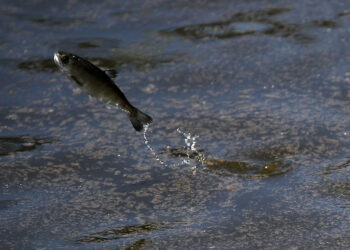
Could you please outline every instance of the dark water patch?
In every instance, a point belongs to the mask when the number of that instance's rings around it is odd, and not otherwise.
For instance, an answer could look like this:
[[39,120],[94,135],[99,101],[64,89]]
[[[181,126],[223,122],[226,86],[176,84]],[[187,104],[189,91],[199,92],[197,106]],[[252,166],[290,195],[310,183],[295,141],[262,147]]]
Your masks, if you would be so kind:
[[17,205],[20,202],[17,200],[0,200],[0,210],[5,210]]
[[320,184],[315,185],[315,189],[313,189],[318,191],[316,192],[317,193],[313,192],[315,194],[320,194],[323,196],[330,196],[343,199],[350,200],[350,184],[347,180],[343,181],[339,180],[334,180],[326,183]]
[[112,59],[100,58],[93,57],[89,59],[91,62],[100,67],[107,68],[116,68],[119,72],[138,71],[145,71],[150,70],[150,69],[155,67],[157,63],[154,59],[155,58],[144,58],[131,55],[123,55]]
[[136,225],[129,225],[108,230],[94,233],[77,239],[75,242],[77,244],[98,243],[102,243],[108,241],[116,240],[129,237],[130,236],[139,235],[143,235],[151,233],[151,232],[166,229],[170,229],[166,222],[155,222],[153,223],[148,223]]
[[[340,222],[345,217],[323,213],[321,214],[315,211],[294,211],[293,209],[285,208],[272,207],[267,204],[258,202],[254,204],[257,208],[250,210],[243,210],[243,219],[239,221],[228,220],[225,226],[221,227],[215,227],[208,230],[207,235],[202,235],[201,241],[215,241],[216,245],[220,245],[222,249],[258,249],[262,248],[271,249],[297,249],[306,247],[312,249],[318,248],[323,245],[325,249],[337,247],[344,248],[349,242],[350,238],[346,237],[342,239],[343,234],[342,230],[348,231],[345,223]],[[259,211],[261,207],[269,207],[268,211]],[[221,236],[218,240],[213,237],[214,233]],[[338,227],[334,228],[334,221],[337,221]],[[324,233],[334,230],[332,233],[326,234]],[[308,236],[313,234],[313,238]],[[183,241],[182,244],[187,244]]]
[[350,11],[343,11],[345,12],[341,12],[336,15],[339,17],[349,17],[350,15]]
[[39,13],[35,10],[26,9],[26,11],[22,11],[26,8],[20,8],[14,7],[11,9],[10,7],[8,10],[4,11],[0,14],[2,17],[6,17],[10,19],[16,20],[17,22],[30,23],[36,26],[47,28],[48,27],[52,28],[65,27],[70,27],[77,26],[81,25],[85,23],[93,23],[92,20],[89,20],[83,17],[60,16],[55,14],[49,15],[45,13]]
[[189,147],[184,146],[181,146],[177,147],[168,147],[165,149],[161,150],[160,154],[163,155],[170,155],[175,158],[188,158],[196,160],[200,160],[199,158],[205,151],[202,149],[191,150],[191,148]]
[[259,149],[255,149],[241,152],[240,154],[251,159],[253,159],[259,161],[273,161],[286,157],[290,157],[294,155],[294,153],[298,153],[291,147],[280,145],[270,146],[263,147]]
[[[90,61],[94,64],[99,67],[106,68],[116,68],[120,72],[136,71],[143,72],[151,70],[159,67],[162,65],[172,63],[184,57],[181,55],[172,54],[162,55],[148,55],[140,53],[125,53],[121,52],[112,57],[107,58],[99,57],[84,57],[84,55],[80,55]],[[49,58],[45,59],[29,60],[17,64],[17,68],[21,70],[32,72],[49,73],[59,72],[59,68],[57,66],[54,62],[53,58]]]
[[152,242],[152,241],[144,239],[139,239],[141,240],[138,240],[129,247],[125,248],[125,250],[136,250],[141,249],[146,246],[151,244]]
[[345,162],[332,165],[329,166],[322,170],[321,173],[324,175],[330,175],[334,173],[336,173],[340,171],[345,170],[350,167],[350,159],[349,159],[345,161]]
[[[27,71],[31,72],[50,73],[59,72],[59,68],[57,66],[54,62],[53,57],[51,58],[45,59],[31,60],[19,63],[17,66],[18,69]],[[117,62],[115,60],[104,58],[98,58],[94,57],[96,58],[86,58],[90,61],[100,67],[111,68],[113,68],[117,66]]]
[[46,138],[39,138],[31,136],[23,135],[25,136],[13,137],[0,137],[0,156],[6,156],[12,154],[12,153],[25,152],[34,150],[41,146],[41,145],[50,143],[54,142],[50,139]]
[[6,69],[7,73],[8,71],[8,69],[18,69],[20,64],[22,63],[21,60],[12,58],[4,58],[4,57],[0,59],[0,65],[1,67]]
[[58,67],[55,64],[53,60],[54,59],[48,58],[50,59],[45,59],[31,60],[19,63],[17,66],[18,69],[28,71],[40,72],[51,73],[59,71]]
[[205,157],[205,150],[199,149],[192,149],[189,147],[183,146],[185,147],[169,147],[161,152],[161,155],[169,155],[174,158],[179,158],[184,160],[189,159],[194,160],[194,164],[203,165],[209,170],[221,175],[235,175],[244,178],[263,178],[282,175],[288,172],[293,168],[290,160],[284,159],[282,158],[283,153],[277,154],[273,151],[263,152],[257,152],[251,153],[249,158],[245,158],[242,160],[230,160],[215,158]]
[[99,55],[106,53],[106,51],[110,51],[111,49],[115,49],[119,48],[121,44],[121,40],[117,39],[95,37],[97,38],[89,37],[81,37],[83,38],[76,37],[78,38],[70,39],[60,39],[57,41],[53,42],[52,46],[50,47],[54,50],[66,50],[75,53],[79,54],[80,52],[81,51],[85,53],[89,53],[89,55],[96,50],[98,50]]
[[324,28],[328,28],[332,29],[339,28],[339,24],[337,22],[330,20],[314,20],[316,21],[312,21],[312,24],[317,27]]
[[66,18],[68,17],[62,18],[43,17],[37,17],[33,18],[28,18],[28,20],[32,22],[32,23],[49,26],[53,27],[54,26],[73,26],[82,24],[88,21],[85,20],[87,19],[81,18]]
[[214,171],[219,174],[229,175],[234,174],[240,177],[245,178],[263,178],[277,176],[282,175],[288,172],[292,169],[290,163],[287,163],[281,160],[277,160],[270,162],[262,163],[264,162],[255,162],[250,160],[248,161],[231,161],[220,159],[206,158],[204,162],[209,170]]
[[[175,122],[170,124],[168,128],[175,129],[183,124],[194,132],[200,136],[198,142],[202,145],[206,143],[205,150],[215,158],[236,160],[237,159],[251,159],[255,161],[273,161],[273,160],[297,157],[307,157],[310,159],[324,159],[328,157],[339,157],[339,152],[345,148],[348,144],[347,139],[337,131],[344,131],[336,125],[336,120],[327,119],[327,124],[322,124],[313,122],[315,112],[307,116],[307,119],[300,119],[300,111],[302,108],[292,106],[288,107],[278,104],[278,108],[285,110],[275,112],[277,106],[269,104],[264,106],[270,113],[264,111],[260,112],[261,106],[259,102],[247,102],[247,107],[235,105],[230,114],[220,117],[213,116],[207,117],[204,111],[199,118],[189,118],[191,114],[186,117],[182,114],[176,118],[182,122],[173,121]],[[236,115],[234,109],[240,110]]]
[[121,71],[136,71],[143,72],[158,68],[164,65],[171,64],[184,59],[186,55],[175,53],[167,53],[138,50],[126,49],[119,49],[114,52],[113,58],[116,63],[116,68]]
[[95,44],[88,42],[80,42],[79,44],[78,42],[78,47],[83,49],[94,48],[98,48],[99,46]]
[[332,20],[317,20],[305,23],[290,23],[282,21],[278,21],[273,17],[292,11],[292,8],[271,8],[273,9],[261,10],[257,10],[237,13],[230,18],[226,20],[194,25],[190,25],[167,30],[160,31],[160,34],[167,35],[173,35],[197,40],[213,38],[224,39],[259,34],[289,38],[302,43],[307,43],[315,41],[317,39],[312,34],[308,34],[307,30],[314,27],[331,28],[337,28],[338,24]]

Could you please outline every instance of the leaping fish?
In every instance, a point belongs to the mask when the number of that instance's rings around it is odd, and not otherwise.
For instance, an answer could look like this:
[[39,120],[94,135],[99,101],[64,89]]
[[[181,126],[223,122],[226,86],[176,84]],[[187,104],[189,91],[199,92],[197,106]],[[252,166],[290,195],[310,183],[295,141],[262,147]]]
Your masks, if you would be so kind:
[[150,124],[152,122],[152,118],[148,115],[142,112],[131,104],[123,93],[111,78],[116,78],[116,71],[112,70],[104,71],[99,68],[87,60],[69,52],[59,51],[54,54],[54,61],[63,72],[78,85],[78,87],[88,94],[88,95],[96,98],[108,105],[117,106],[127,114],[135,130],[140,131],[142,130],[144,125]]

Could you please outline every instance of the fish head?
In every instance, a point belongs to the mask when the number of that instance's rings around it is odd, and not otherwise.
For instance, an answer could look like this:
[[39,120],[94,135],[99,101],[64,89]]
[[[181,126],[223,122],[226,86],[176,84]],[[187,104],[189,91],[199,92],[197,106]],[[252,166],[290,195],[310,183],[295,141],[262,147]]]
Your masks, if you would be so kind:
[[59,51],[54,54],[54,61],[59,68],[64,72],[69,73],[72,71],[79,65],[80,57],[71,53],[62,51]]

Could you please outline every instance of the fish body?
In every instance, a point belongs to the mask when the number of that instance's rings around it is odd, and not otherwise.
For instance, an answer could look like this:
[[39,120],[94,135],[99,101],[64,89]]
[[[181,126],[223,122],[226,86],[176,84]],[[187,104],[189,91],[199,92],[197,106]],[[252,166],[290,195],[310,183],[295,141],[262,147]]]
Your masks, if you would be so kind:
[[59,51],[54,54],[54,61],[63,72],[77,84],[79,88],[85,92],[90,96],[97,98],[109,106],[117,106],[127,114],[135,130],[139,131],[143,130],[143,126],[152,122],[152,118],[135,107],[129,102],[124,94],[114,82],[111,78],[116,75],[114,71],[104,71],[99,68],[87,60],[68,52]]

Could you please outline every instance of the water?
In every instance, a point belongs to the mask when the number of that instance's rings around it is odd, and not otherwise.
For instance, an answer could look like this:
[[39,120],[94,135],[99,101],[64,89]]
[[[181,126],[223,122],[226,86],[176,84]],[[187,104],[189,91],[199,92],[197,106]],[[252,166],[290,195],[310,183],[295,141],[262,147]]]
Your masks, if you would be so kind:
[[[0,249],[335,249],[348,249],[350,245],[350,190],[349,177],[350,115],[349,108],[350,56],[350,4],[345,1],[167,1],[61,1],[1,1],[0,10],[0,190]],[[119,72],[116,82],[133,104],[152,116],[154,121],[143,134],[135,132],[125,114],[119,110],[105,108],[104,104],[80,92],[58,69],[53,60],[53,54],[58,50],[72,51],[103,68],[115,68]]]
[[159,153],[158,153],[154,150],[150,144],[149,140],[146,135],[149,127],[149,124],[148,124],[146,125],[145,126],[143,132],[144,141],[146,146],[150,151],[151,153],[157,161],[159,161],[160,164],[165,166],[168,167],[168,166],[165,162],[160,159]]

